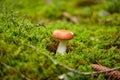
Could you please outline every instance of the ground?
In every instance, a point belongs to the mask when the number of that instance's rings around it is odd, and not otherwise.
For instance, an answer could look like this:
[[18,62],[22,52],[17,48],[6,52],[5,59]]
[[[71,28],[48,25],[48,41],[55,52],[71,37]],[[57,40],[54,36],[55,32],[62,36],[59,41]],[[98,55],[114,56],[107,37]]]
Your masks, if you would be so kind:
[[[103,74],[85,75],[76,74],[65,68],[65,65],[80,72],[92,72],[93,70],[90,64],[100,64],[107,67],[112,68],[119,67],[120,65],[120,8],[119,10],[120,1],[118,0],[74,0],[46,0],[19,0],[21,1],[15,0],[1,0],[0,3],[0,80],[21,80],[25,79],[38,80],[59,80],[62,74],[63,80],[111,80]],[[63,29],[72,31],[74,34],[74,38],[68,41],[67,46],[67,50],[65,55],[61,55],[55,52],[56,51],[59,40],[52,38],[52,32],[57,29]],[[59,61],[59,64],[54,63]],[[62,64],[63,66],[59,65]]]

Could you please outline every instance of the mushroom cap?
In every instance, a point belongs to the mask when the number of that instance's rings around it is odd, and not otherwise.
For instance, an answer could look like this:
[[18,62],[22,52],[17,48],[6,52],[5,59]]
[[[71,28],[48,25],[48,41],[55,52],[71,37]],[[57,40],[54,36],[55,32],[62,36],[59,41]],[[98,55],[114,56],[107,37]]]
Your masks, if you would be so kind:
[[52,35],[52,37],[57,38],[55,39],[65,40],[69,40],[73,38],[73,33],[71,31],[67,30],[55,30]]

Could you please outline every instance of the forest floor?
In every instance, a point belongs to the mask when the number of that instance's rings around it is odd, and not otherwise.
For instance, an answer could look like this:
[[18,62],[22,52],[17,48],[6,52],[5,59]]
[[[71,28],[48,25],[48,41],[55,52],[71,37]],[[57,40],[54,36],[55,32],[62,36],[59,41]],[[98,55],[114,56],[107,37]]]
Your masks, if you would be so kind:
[[[117,0],[113,1],[101,0],[75,0],[77,1],[71,0],[33,0],[1,0],[0,3],[0,80],[57,80],[61,79],[66,80],[111,80],[103,74],[92,74],[93,70],[90,64],[99,64],[111,68],[115,68],[120,66],[120,12],[119,8],[120,2]],[[58,29],[71,30],[74,34],[73,39],[69,40],[67,44],[67,49],[65,54],[63,55],[56,53],[57,46],[59,41],[51,36],[53,32]],[[75,73],[75,71],[79,72],[81,73]],[[84,74],[89,73],[88,76]]]

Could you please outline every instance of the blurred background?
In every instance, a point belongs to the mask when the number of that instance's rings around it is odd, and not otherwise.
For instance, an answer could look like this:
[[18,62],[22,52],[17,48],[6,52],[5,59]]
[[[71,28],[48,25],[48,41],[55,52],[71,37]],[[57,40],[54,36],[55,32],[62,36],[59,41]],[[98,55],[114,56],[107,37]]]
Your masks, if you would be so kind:
[[95,23],[102,25],[120,25],[120,14],[119,16],[120,10],[120,1],[118,0],[0,0],[0,8],[3,9],[3,8],[9,10],[13,10],[20,14],[19,15],[19,16],[23,15],[27,17],[26,18],[31,20],[34,23],[47,23],[53,21],[60,21],[71,22],[77,24],[97,24]]

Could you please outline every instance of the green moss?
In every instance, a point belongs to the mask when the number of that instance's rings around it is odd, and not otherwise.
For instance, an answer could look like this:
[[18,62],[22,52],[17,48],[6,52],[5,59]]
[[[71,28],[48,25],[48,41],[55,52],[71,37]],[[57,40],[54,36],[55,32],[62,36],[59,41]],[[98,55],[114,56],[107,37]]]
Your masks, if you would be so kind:
[[[61,74],[66,74],[66,75],[65,79],[76,80],[95,80],[99,79],[104,80],[109,80],[103,74],[95,75],[93,78],[91,75],[87,76],[83,75],[78,75],[71,72],[70,72],[62,67],[58,66],[56,66],[47,58],[44,55],[40,54],[42,52],[49,55],[59,62],[72,68],[82,72],[91,72],[93,71],[91,67],[90,68],[90,64],[96,63],[104,65],[108,67],[112,68],[120,66],[120,29],[119,25],[120,17],[118,13],[111,14],[107,15],[99,16],[99,12],[103,9],[104,3],[99,3],[96,4],[91,1],[89,7],[84,5],[84,6],[78,4],[80,4],[84,2],[68,0],[69,1],[63,1],[65,0],[60,1],[50,0],[50,2],[48,2],[37,0],[36,1],[30,0],[31,1],[26,0],[26,1],[22,0],[20,1],[14,0],[10,1],[10,0],[3,1],[4,0],[0,1],[1,6],[0,7],[0,61],[1,61],[14,68],[16,71],[10,68],[5,67],[3,64],[0,64],[0,80],[7,80],[5,79],[14,80],[22,80],[22,78],[18,73],[22,73],[29,78],[35,80],[58,80],[58,76],[63,75]],[[74,37],[73,39],[68,41],[67,47],[67,51],[65,55],[56,54],[55,52],[57,47],[58,40],[52,38],[52,32],[57,29],[63,29],[70,30],[74,33]],[[67,18],[62,15],[64,11],[69,13],[72,16],[79,16],[78,24],[71,23],[73,22],[68,20],[67,19]],[[41,52],[39,53],[30,48],[22,44],[22,43],[29,44],[34,46]],[[43,24],[46,26],[41,26]],[[84,4],[86,4],[87,0],[86,1]],[[71,3],[72,1],[73,5]],[[7,4],[12,4],[10,5]]]

